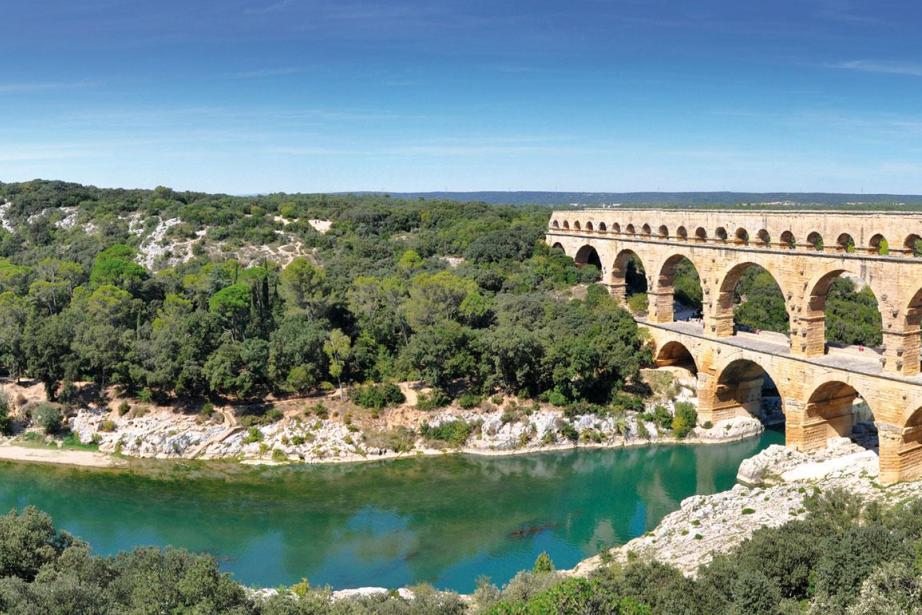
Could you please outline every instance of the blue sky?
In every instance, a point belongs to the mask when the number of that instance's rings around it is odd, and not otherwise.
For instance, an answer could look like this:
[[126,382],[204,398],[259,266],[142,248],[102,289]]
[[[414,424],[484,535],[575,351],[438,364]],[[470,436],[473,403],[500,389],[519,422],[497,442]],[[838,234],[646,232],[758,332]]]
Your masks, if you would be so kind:
[[57,178],[106,186],[153,187],[232,192],[383,190],[584,190],[589,191],[706,190],[922,193],[922,3],[915,1],[806,0],[669,2],[662,0],[475,0],[464,2],[437,0],[156,0],[0,0],[4,26],[0,42],[0,181]]

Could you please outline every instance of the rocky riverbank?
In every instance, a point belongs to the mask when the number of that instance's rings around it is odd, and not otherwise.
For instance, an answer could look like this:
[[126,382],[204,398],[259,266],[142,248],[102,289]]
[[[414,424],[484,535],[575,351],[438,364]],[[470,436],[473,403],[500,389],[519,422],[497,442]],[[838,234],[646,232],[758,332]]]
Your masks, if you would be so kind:
[[910,496],[922,498],[922,481],[883,487],[877,480],[879,472],[876,452],[862,448],[846,439],[831,441],[828,449],[812,454],[802,453],[774,444],[741,464],[737,484],[731,490],[711,495],[692,496],[682,501],[680,509],[666,516],[654,530],[606,553],[583,561],[567,574],[584,575],[610,561],[625,561],[634,557],[655,559],[675,566],[688,575],[692,575],[715,554],[729,551],[762,527],[775,527],[805,515],[804,499],[811,493],[842,489],[867,499],[895,502]]

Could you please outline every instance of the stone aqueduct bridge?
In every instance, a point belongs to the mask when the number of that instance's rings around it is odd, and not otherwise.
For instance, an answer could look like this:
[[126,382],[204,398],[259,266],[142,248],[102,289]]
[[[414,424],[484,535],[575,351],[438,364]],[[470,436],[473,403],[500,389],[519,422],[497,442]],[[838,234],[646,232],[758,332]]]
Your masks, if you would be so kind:
[[[657,365],[683,364],[698,373],[699,421],[713,421],[757,410],[764,376],[767,372],[782,396],[788,446],[807,451],[825,447],[828,438],[850,434],[853,402],[860,395],[872,411],[879,431],[881,480],[886,483],[922,478],[922,376],[920,372],[920,321],[922,317],[922,259],[912,255],[922,232],[922,214],[714,210],[694,211],[620,208],[553,212],[546,239],[581,263],[593,262],[601,267],[602,280],[621,301],[625,298],[627,264],[633,259],[640,262],[647,279],[650,312],[637,320],[650,330]],[[825,337],[825,299],[832,282],[841,275],[859,277],[875,294],[883,321],[883,350],[827,347]],[[741,275],[756,264],[772,274],[785,299],[792,335],[736,333],[733,324],[733,294]],[[703,295],[702,319],[698,322],[674,322],[673,287],[676,265],[688,258],[699,274]]]

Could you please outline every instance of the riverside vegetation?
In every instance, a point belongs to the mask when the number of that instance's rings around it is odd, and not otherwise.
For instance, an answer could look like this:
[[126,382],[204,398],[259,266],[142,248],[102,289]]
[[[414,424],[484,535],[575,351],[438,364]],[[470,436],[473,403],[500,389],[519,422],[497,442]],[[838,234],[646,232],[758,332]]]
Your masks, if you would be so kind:
[[919,612],[922,599],[922,501],[913,499],[893,505],[868,504],[840,490],[805,497],[806,516],[774,528],[761,528],[731,552],[719,555],[689,578],[670,565],[637,559],[622,564],[610,561],[586,578],[557,573],[549,557],[540,555],[532,571],[522,571],[500,589],[484,578],[473,595],[463,596],[423,586],[392,592],[338,594],[303,582],[274,590],[247,590],[219,570],[215,559],[177,549],[139,549],[105,558],[92,555],[87,544],[54,528],[50,517],[32,508],[0,517],[0,610],[18,613],[120,613],[177,612],[282,615],[361,614],[365,613],[448,614],[472,613],[498,615],[564,613],[647,615],[715,614],[784,615],[799,613],[866,615]]

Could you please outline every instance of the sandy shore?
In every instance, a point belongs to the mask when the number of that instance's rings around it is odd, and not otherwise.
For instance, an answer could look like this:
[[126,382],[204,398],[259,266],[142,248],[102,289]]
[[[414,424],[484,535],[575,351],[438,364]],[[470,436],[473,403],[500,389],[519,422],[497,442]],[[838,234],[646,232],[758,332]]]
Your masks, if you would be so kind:
[[124,462],[104,453],[89,451],[66,449],[36,448],[11,445],[1,445],[0,450],[0,460],[36,463],[47,463],[76,466],[101,468],[122,465]]

